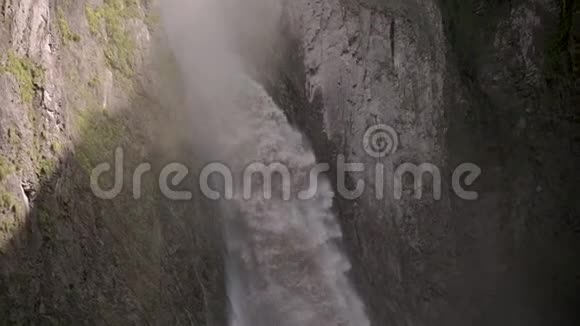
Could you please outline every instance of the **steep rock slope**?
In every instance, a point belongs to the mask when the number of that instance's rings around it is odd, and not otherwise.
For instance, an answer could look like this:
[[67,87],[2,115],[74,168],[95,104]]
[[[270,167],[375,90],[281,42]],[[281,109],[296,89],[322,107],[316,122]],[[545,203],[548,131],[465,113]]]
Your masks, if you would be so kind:
[[[162,200],[156,185],[159,169],[164,161],[177,160],[194,164],[190,146],[182,147],[184,134],[178,132],[180,124],[178,74],[172,66],[171,55],[161,46],[151,2],[126,0],[85,1],[5,0],[0,5],[0,170],[0,324],[187,324],[211,321],[224,315],[208,308],[221,306],[221,259],[216,241],[220,236],[198,215],[212,219],[212,209],[199,202],[177,203]],[[116,146],[124,148],[124,190],[112,200],[100,200],[91,193],[89,176],[93,167],[104,161],[112,162]],[[144,178],[141,198],[136,200],[130,186],[134,169],[140,162],[150,162],[154,172]],[[104,186],[110,186],[114,180],[103,178]],[[170,124],[176,127],[170,131],[162,127]],[[212,304],[218,297],[220,304]]]
[[[402,200],[394,199],[391,185],[383,200],[376,200],[373,189],[355,200],[339,200],[338,205],[348,248],[354,260],[353,275],[369,308],[373,323],[381,325],[515,325],[574,324],[577,317],[578,263],[578,204],[573,195],[578,189],[578,166],[577,51],[577,5],[572,1],[294,1],[286,7],[287,21],[281,33],[289,36],[283,54],[273,51],[279,76],[270,80],[271,91],[287,111],[292,121],[307,133],[322,160],[336,165],[338,155],[344,154],[349,162],[365,163],[366,173],[351,174],[350,190],[362,179],[373,188],[375,162],[396,167],[403,163],[435,163],[442,171],[442,200],[434,200],[430,179],[425,179],[422,199],[417,200],[413,181],[404,179]],[[395,153],[379,160],[369,157],[362,145],[365,129],[380,123],[396,130],[400,146]],[[451,174],[463,162],[478,164],[483,174],[470,188],[479,192],[479,199],[470,202],[457,197],[452,189]]]

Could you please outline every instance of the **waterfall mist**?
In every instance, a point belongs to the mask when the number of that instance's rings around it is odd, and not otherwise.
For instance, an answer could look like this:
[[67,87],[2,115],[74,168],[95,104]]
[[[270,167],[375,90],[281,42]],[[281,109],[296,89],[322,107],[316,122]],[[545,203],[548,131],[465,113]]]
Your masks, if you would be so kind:
[[[180,70],[188,93],[187,104],[191,114],[191,128],[197,142],[207,154],[207,159],[225,161],[237,176],[249,163],[258,162],[266,164],[281,163],[291,171],[292,200],[284,200],[276,196],[268,201],[263,198],[259,180],[255,180],[254,195],[251,200],[244,200],[236,188],[234,200],[223,203],[226,249],[227,287],[230,304],[230,326],[343,325],[364,326],[369,324],[363,305],[344,274],[351,268],[347,258],[334,244],[341,236],[340,228],[331,210],[333,193],[328,181],[321,177],[313,199],[300,200],[294,195],[309,185],[309,174],[317,161],[300,133],[292,128],[284,115],[262,87],[247,75],[243,60],[238,54],[238,44],[246,42],[257,49],[266,48],[273,38],[282,8],[282,1],[262,0],[237,1],[233,0],[167,0],[162,3],[163,26]],[[281,187],[280,180],[274,179],[274,190]]]

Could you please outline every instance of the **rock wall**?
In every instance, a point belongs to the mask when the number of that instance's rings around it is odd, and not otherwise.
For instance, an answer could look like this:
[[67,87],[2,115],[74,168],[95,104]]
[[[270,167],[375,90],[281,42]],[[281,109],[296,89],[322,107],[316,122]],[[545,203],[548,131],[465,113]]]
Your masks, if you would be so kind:
[[[239,45],[258,80],[262,81],[292,123],[307,136],[321,161],[332,163],[331,177],[336,180],[338,156],[366,165],[366,171],[346,179],[351,190],[362,177],[368,190],[357,200],[337,199],[335,207],[341,220],[347,250],[354,264],[351,276],[368,309],[373,325],[577,325],[578,316],[579,209],[577,200],[579,151],[578,70],[579,21],[577,0],[428,0],[394,1],[298,0],[286,2],[278,40],[261,43],[258,37],[238,38]],[[165,202],[155,188],[155,178],[164,162],[178,160],[198,167],[203,158],[197,156],[188,127],[189,116],[182,108],[179,75],[156,27],[155,2],[130,0],[2,0],[0,8],[0,324],[191,324],[224,325],[226,306],[218,209],[196,194],[194,202]],[[146,177],[143,197],[137,201],[128,187],[112,201],[97,200],[89,188],[89,171],[96,163],[113,160],[114,148],[120,145],[126,150],[125,185],[131,184],[131,173],[138,162],[151,161],[153,172]],[[435,200],[433,188],[426,187],[420,200],[412,182],[404,178],[402,199],[397,200],[389,187],[380,201],[375,198],[375,164],[396,167],[404,163],[432,163],[440,168],[443,182],[441,200]],[[395,129],[400,144],[394,153],[376,160],[361,147],[366,129],[380,122]],[[478,164],[484,173],[470,188],[480,192],[476,201],[465,201],[454,195],[450,182],[453,169],[463,161]]]
[[[179,86],[179,74],[172,65],[171,54],[164,49],[162,33],[157,27],[154,3],[147,1],[115,0],[92,1],[5,0],[0,4],[0,197],[0,325],[55,324],[181,324],[218,323],[223,316],[222,272],[218,229],[208,222],[214,220],[213,208],[199,200],[183,203],[164,201],[155,185],[162,163],[172,160],[196,164],[191,146],[186,146]],[[89,176],[92,168],[103,161],[112,162],[116,146],[123,147],[125,161],[124,190],[112,200],[100,200],[91,192]],[[153,172],[144,178],[143,196],[135,200],[131,187],[134,168],[141,162],[151,162]],[[103,179],[104,186],[111,186],[113,180]]]
[[[338,154],[346,155],[347,162],[365,163],[366,173],[351,174],[351,190],[361,178],[371,189],[375,182],[374,167],[377,162],[396,167],[405,162],[417,164],[428,162],[442,168],[442,200],[433,200],[433,190],[427,178],[421,201],[414,198],[417,190],[403,179],[404,195],[400,201],[387,191],[385,200],[377,201],[372,191],[353,201],[339,199],[336,205],[341,217],[347,247],[355,264],[352,274],[368,306],[374,325],[543,325],[551,323],[575,324],[578,285],[578,204],[573,198],[579,184],[574,168],[578,163],[578,110],[574,105],[578,92],[575,58],[577,4],[566,1],[306,1],[288,3],[286,24],[281,31],[288,41],[272,52],[278,75],[268,81],[272,92],[293,122],[306,133],[323,161],[336,165]],[[381,122],[395,128],[400,143],[397,152],[379,160],[369,157],[362,147],[365,130]],[[476,201],[465,201],[454,194],[450,177],[456,166],[467,161],[482,167],[482,174],[472,188],[480,194]]]

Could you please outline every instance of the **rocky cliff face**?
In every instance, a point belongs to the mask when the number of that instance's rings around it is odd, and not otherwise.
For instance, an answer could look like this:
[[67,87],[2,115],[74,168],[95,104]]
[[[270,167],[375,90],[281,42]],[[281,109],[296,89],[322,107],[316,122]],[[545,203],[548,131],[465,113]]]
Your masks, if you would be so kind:
[[[324,160],[335,162],[340,153],[350,162],[365,162],[366,173],[352,174],[351,190],[362,177],[370,188],[375,184],[374,162],[397,167],[404,163],[433,163],[443,170],[442,200],[433,200],[434,190],[426,187],[420,200],[415,199],[414,183],[403,184],[404,194],[400,201],[385,193],[386,200],[377,201],[374,192],[366,192],[358,201],[338,201],[348,248],[355,261],[353,275],[365,297],[375,325],[519,325],[572,324],[577,316],[572,307],[578,303],[572,289],[578,289],[578,267],[572,258],[578,255],[578,203],[572,198],[579,181],[574,168],[578,163],[577,56],[577,5],[570,1],[294,1],[288,8],[288,29],[295,38],[288,51],[302,56],[283,56],[280,76],[271,87],[296,123],[307,133]],[[363,150],[362,141],[366,129],[381,122],[395,128],[400,144],[397,153],[376,161]],[[475,163],[484,171],[472,188],[480,193],[476,201],[461,200],[452,191],[451,174],[463,162]],[[298,106],[291,98],[301,98]]]
[[[444,32],[440,12],[433,1],[348,3],[343,1],[294,1],[291,10],[292,25],[298,27],[304,54],[304,93],[308,102],[315,103],[321,113],[317,129],[324,133],[312,137],[327,139],[334,152],[325,158],[336,164],[337,154],[344,154],[348,162],[365,163],[366,170],[363,175],[368,187],[362,197],[355,201],[344,200],[338,204],[343,212],[343,227],[350,252],[356,259],[354,277],[360,281],[362,292],[367,294],[369,307],[375,315],[375,323],[396,325],[430,323],[445,306],[446,301],[435,293],[441,292],[448,277],[449,256],[453,246],[446,235],[450,221],[447,198],[439,202],[430,199],[416,200],[407,196],[400,201],[394,200],[392,191],[386,191],[384,200],[377,200],[374,188],[377,181],[374,166],[379,163],[397,166],[403,163],[431,163],[442,167],[445,159],[444,83],[446,69]],[[362,145],[365,132],[369,127],[384,122],[396,130],[400,143],[397,152],[385,159],[378,160],[366,153]],[[353,174],[353,181],[361,177]]]
[[[92,167],[104,161],[112,162],[115,148],[120,145],[124,150],[124,183],[131,184],[132,174],[138,163],[149,162],[156,173],[161,164],[183,153],[191,163],[190,147],[181,148],[179,131],[170,132],[162,126],[171,124],[179,130],[178,75],[172,65],[171,55],[161,46],[153,4],[147,1],[112,0],[98,1],[1,1],[0,54],[0,219],[0,325],[55,324],[197,324],[201,321],[209,323],[224,315],[207,307],[219,307],[213,300],[223,303],[221,261],[218,244],[219,236],[205,220],[212,220],[211,207],[202,208],[203,203],[178,204],[161,201],[153,174],[144,179],[144,189],[140,199],[134,199],[134,191],[127,186],[113,201],[101,201],[92,194],[89,177]],[[112,185],[112,180],[104,180],[105,185]]]
[[[307,136],[321,161],[331,163],[333,180],[338,173],[336,163],[341,153],[348,162],[365,163],[366,171],[347,178],[347,186],[353,190],[357,180],[366,180],[367,190],[358,200],[336,199],[336,210],[341,220],[346,250],[353,261],[352,278],[365,303],[373,325],[574,325],[578,315],[579,210],[577,197],[580,130],[578,126],[579,23],[576,0],[439,0],[386,1],[298,0],[286,2],[278,37],[264,57],[260,41],[241,34],[239,44],[255,72],[293,124]],[[187,132],[188,115],[181,110],[181,84],[156,23],[155,2],[123,0],[51,1],[45,0],[3,0],[0,9],[0,324],[191,324],[224,325],[226,305],[218,210],[200,197],[189,203],[165,202],[155,188],[155,176],[164,162],[179,160],[197,166],[201,161]],[[146,190],[140,200],[127,187],[113,202],[96,199],[89,188],[89,169],[103,160],[112,161],[114,149],[120,145],[125,149],[127,186],[137,162],[150,161],[154,173],[145,178]],[[380,201],[375,198],[375,164],[396,167],[406,163],[432,163],[440,168],[443,187],[440,201],[433,198],[433,188],[426,187],[420,200],[412,182],[404,178],[402,199],[395,199],[391,187]],[[367,154],[362,145],[367,128],[382,123],[395,129],[400,144],[393,154],[378,159]],[[452,171],[464,161],[480,165],[483,174],[470,188],[479,192],[478,200],[468,201],[456,197],[451,184]]]

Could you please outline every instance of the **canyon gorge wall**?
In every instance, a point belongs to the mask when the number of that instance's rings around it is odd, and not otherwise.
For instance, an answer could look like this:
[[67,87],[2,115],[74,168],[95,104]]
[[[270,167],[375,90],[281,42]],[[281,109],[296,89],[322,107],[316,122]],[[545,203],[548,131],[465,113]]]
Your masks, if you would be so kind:
[[[429,186],[418,200],[412,183],[403,183],[403,198],[397,201],[388,190],[380,201],[370,192],[355,200],[336,198],[334,209],[343,230],[343,246],[353,265],[349,276],[367,308],[371,325],[575,325],[578,319],[579,223],[578,201],[580,138],[578,111],[578,42],[580,35],[577,1],[563,0],[440,0],[385,1],[299,0],[285,2],[278,20],[262,22],[272,30],[258,35],[242,33],[257,27],[240,26],[232,44],[240,50],[254,79],[262,84],[296,129],[302,132],[321,162],[331,163],[330,181],[336,180],[338,155],[368,168],[346,180],[350,189],[359,177],[374,186],[373,165],[429,162],[441,168],[443,184],[441,200],[435,200]],[[128,0],[3,0],[0,9],[0,324],[153,324],[226,325],[227,299],[220,209],[194,191],[193,201],[177,202],[164,199],[156,188],[156,176],[165,162],[181,161],[197,172],[205,160],[202,133],[190,129],[192,114],[184,109],[188,93],[159,22],[158,7],[163,2]],[[130,185],[135,163],[149,161],[154,171],[146,176],[144,196],[136,201],[129,186],[113,201],[97,199],[90,190],[89,170],[101,161],[111,161],[118,145],[125,147],[126,185]],[[366,154],[361,141],[368,127],[381,123],[395,129],[400,143],[395,153],[379,160]],[[465,161],[479,165],[483,173],[470,188],[480,193],[476,201],[461,200],[454,194],[450,181],[454,168]],[[246,10],[260,10],[260,1],[251,1]]]

